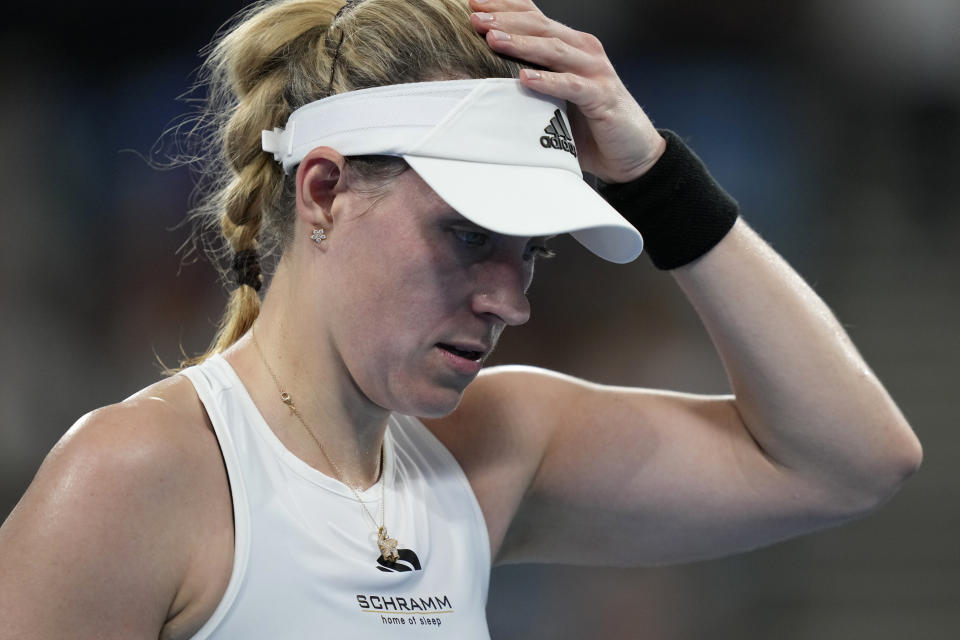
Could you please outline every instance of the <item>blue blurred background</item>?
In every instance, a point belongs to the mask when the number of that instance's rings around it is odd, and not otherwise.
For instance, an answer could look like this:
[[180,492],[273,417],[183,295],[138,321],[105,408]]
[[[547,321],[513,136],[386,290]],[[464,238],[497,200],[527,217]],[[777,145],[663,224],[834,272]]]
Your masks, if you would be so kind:
[[[960,4],[954,0],[809,0],[805,2],[620,0],[542,0],[544,12],[572,27],[598,35],[630,89],[658,125],[682,133],[741,204],[746,219],[806,278],[829,304],[915,428],[925,448],[924,468],[888,506],[865,520],[737,557],[676,567],[624,570],[514,566],[494,571],[489,609],[494,638],[787,639],[960,638],[960,485],[957,481],[960,308]],[[178,0],[161,4],[48,2],[5,7],[0,33],[0,216],[0,518],[12,509],[51,446],[82,413],[123,398],[160,377],[156,355],[169,364],[206,346],[226,298],[211,269],[202,262],[183,264],[176,251],[188,236],[182,222],[193,181],[186,170],[156,171],[141,159],[172,120],[188,108],[175,98],[189,88],[202,46],[241,4],[216,0],[199,3]],[[602,382],[712,393],[729,391],[724,372],[699,321],[667,274],[656,272],[645,258],[630,266],[605,265],[568,239],[558,239],[559,258],[542,265],[532,292],[534,315],[528,326],[507,332],[495,361],[538,364]]]

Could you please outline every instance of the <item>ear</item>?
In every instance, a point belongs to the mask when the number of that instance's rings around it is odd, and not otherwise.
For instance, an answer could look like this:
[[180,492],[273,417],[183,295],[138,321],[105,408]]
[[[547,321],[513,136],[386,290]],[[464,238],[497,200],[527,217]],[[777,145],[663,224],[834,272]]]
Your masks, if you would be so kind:
[[296,177],[296,204],[298,216],[307,224],[316,227],[329,226],[332,222],[332,208],[335,197],[345,191],[343,172],[346,160],[342,155],[329,147],[319,147],[310,151],[299,164]]

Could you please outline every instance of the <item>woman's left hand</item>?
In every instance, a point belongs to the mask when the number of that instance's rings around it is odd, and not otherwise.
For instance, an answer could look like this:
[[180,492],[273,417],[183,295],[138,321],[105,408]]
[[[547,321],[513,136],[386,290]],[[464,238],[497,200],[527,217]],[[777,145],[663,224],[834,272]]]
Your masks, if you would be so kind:
[[582,169],[609,183],[628,182],[645,173],[662,156],[666,143],[617,75],[600,42],[595,36],[574,30],[547,17],[529,0],[468,0],[474,12],[470,19],[475,29],[482,34],[495,52],[543,67],[549,71],[521,72],[520,82],[529,89],[567,100],[570,104],[568,111]]

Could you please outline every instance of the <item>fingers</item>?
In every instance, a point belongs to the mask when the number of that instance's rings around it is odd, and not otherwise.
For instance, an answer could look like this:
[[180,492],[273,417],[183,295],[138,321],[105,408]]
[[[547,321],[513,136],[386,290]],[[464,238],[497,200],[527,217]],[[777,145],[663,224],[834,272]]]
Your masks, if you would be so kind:
[[474,12],[470,18],[471,24],[484,37],[492,50],[507,57],[528,62],[540,69],[521,69],[520,82],[531,90],[565,100],[569,103],[567,112],[573,128],[581,167],[608,182],[624,182],[634,179],[649,167],[662,151],[663,141],[646,115],[623,84],[597,38],[590,34],[579,32],[548,18],[529,0],[469,0],[469,6]]
[[590,75],[599,69],[599,64],[591,55],[555,37],[540,37],[523,35],[492,29],[487,32],[486,39],[491,48],[498,53],[559,72],[569,72]]
[[539,11],[532,0],[469,0],[470,7],[475,11]]
[[497,53],[538,66],[539,70],[528,69],[521,72],[520,80],[528,88],[566,100],[579,106],[587,117],[601,118],[616,106],[621,97],[617,89],[620,83],[600,41],[593,35],[577,31],[547,17],[529,0],[470,0],[470,7],[479,10],[470,17],[472,26],[485,37],[489,46]]
[[496,12],[484,11],[471,14],[471,22],[478,31],[485,33],[491,27],[508,31],[512,33],[520,33],[538,36],[560,36],[563,30],[573,31],[564,25],[549,19],[539,11],[507,12],[500,11]]
[[589,117],[599,117],[616,105],[613,92],[598,90],[597,82],[588,80],[576,74],[524,69],[520,76],[521,83],[532,90],[566,100],[572,104],[576,104],[581,111]]
[[584,73],[590,75],[603,69],[606,57],[598,40],[590,34],[582,33],[549,19],[538,11],[521,12],[473,13],[470,19],[473,26],[479,33],[484,34],[489,45],[499,53],[560,72]]

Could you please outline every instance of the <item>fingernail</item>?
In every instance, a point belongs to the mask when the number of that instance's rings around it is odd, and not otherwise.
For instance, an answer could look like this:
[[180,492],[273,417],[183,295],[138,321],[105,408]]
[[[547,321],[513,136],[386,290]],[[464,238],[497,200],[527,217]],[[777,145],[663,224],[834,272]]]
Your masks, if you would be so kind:
[[484,4],[489,0],[475,0],[475,3],[478,4]]
[[520,71],[524,78],[529,79],[540,79],[541,75],[538,71],[530,69],[524,69]]
[[511,36],[507,33],[498,30],[492,29],[490,31],[493,35],[496,40],[506,41],[507,40],[511,40]]
[[477,12],[474,14],[481,22],[490,22],[494,20],[494,16],[491,14],[483,12]]

